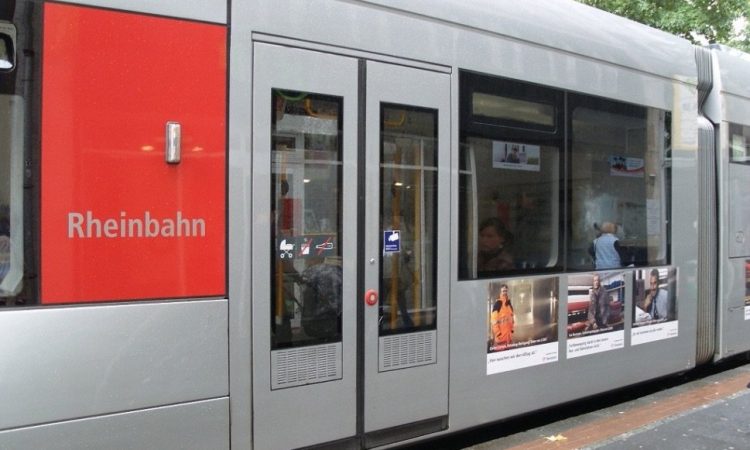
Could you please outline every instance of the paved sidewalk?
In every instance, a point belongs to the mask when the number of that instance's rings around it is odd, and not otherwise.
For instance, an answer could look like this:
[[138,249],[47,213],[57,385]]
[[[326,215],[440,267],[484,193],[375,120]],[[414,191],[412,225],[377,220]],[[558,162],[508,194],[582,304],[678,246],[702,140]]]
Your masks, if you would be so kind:
[[733,450],[750,449],[750,366],[746,359],[698,369],[681,377],[673,376],[627,388],[619,392],[606,394],[572,404],[425,443],[414,449],[538,450],[600,449],[607,450],[657,449],[662,450]]
[[476,449],[549,450],[595,449],[614,450],[648,449],[671,450],[707,450],[724,449],[731,450],[750,449],[750,363],[701,378],[641,397],[563,420],[468,448]]
[[[673,415],[649,425],[643,426],[603,443],[589,447],[610,450],[623,450],[656,448],[665,449],[714,450],[722,449],[731,450],[750,449],[750,394],[750,371],[741,375],[741,383],[745,384],[735,393],[727,397],[704,404],[680,414]],[[717,388],[723,387],[726,382],[720,382]]]

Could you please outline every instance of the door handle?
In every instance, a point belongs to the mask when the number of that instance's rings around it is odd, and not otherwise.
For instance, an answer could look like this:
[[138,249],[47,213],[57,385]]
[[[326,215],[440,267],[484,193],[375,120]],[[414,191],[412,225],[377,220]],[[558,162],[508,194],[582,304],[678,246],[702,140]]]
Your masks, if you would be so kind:
[[165,159],[168,164],[179,164],[181,159],[181,126],[179,122],[170,121],[166,123],[166,138]]

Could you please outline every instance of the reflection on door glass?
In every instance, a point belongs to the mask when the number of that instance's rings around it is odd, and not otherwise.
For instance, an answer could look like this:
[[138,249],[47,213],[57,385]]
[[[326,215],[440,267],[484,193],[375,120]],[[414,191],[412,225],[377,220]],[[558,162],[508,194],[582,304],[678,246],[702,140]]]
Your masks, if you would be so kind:
[[436,321],[436,297],[435,278],[437,245],[436,234],[437,187],[437,111],[396,105],[382,104],[381,109],[380,237],[382,250],[380,292],[380,335],[421,330],[434,329]]
[[340,245],[342,241],[341,219],[342,127],[342,98],[291,91],[274,90],[272,97],[272,160],[271,197],[273,216],[271,231],[272,256],[271,295],[272,349],[341,341],[342,281],[342,266]]

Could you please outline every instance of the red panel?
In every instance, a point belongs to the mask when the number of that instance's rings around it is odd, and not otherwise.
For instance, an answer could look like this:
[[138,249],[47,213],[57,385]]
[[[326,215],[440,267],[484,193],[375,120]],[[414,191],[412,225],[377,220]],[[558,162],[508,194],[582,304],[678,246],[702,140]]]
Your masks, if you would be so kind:
[[[44,12],[42,128],[41,271],[42,303],[60,303],[225,295],[226,27],[60,4],[46,3]],[[165,122],[179,121],[182,131],[182,163],[170,166],[164,162]]]

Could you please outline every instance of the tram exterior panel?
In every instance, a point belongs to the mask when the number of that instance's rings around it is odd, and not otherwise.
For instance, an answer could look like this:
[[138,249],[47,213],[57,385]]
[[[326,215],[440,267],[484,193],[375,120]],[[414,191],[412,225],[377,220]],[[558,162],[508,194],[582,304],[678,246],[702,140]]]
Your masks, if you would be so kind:
[[[25,242],[26,276],[18,286],[5,274],[0,326],[5,356],[0,367],[0,447],[295,448],[321,444],[355,448],[387,446],[473,427],[695,367],[699,322],[698,192],[700,143],[698,137],[698,79],[693,46],[683,40],[573,2],[518,2],[294,1],[79,1],[65,3],[15,0],[16,17],[0,17],[21,29],[16,40],[32,52],[18,53],[16,72],[29,75],[29,85],[1,72],[2,124],[10,186],[0,201],[8,199],[9,249]],[[480,268],[481,223],[494,217],[517,235],[511,266]],[[618,268],[598,269],[585,252],[591,240],[607,231],[611,221],[631,250]],[[739,296],[747,262],[740,257],[722,259],[721,296]],[[602,285],[607,308],[586,315],[586,331],[568,327],[570,317],[583,322],[582,311],[567,309]],[[745,342],[748,326],[720,313],[719,342]],[[730,122],[749,125],[741,91],[720,109]],[[90,46],[124,51],[77,72]],[[175,121],[182,124],[182,161],[164,161],[164,147],[174,143]],[[128,88],[126,114],[93,93]],[[154,24],[141,34],[107,33],[104,22]],[[167,27],[182,31],[182,41],[156,55]],[[541,231],[531,239],[522,226],[523,209],[536,201],[537,212],[526,225]],[[57,228],[52,227],[57,205],[81,207]],[[98,123],[100,140],[75,141],[86,123]],[[93,251],[82,244],[56,245],[73,237],[95,242],[97,233],[107,245]],[[165,110],[152,127],[138,116],[139,101],[143,111]],[[653,306],[661,289],[670,313],[658,316]],[[504,292],[513,298],[512,319],[502,319]],[[118,247],[117,238],[143,246],[143,255]],[[163,98],[150,97],[149,80],[159,80]],[[43,191],[76,180],[83,188]],[[33,163],[24,179],[20,155]],[[152,269],[129,275],[128,264]],[[153,211],[164,212],[155,233]],[[53,17],[73,17],[69,23],[52,23]],[[81,17],[101,17],[89,28]],[[730,136],[722,129],[721,144],[729,146]],[[57,147],[61,159],[45,159]],[[76,81],[65,80],[67,63]],[[717,359],[733,353],[722,346]]]
[[750,334],[747,321],[750,317],[750,292],[748,288],[748,260],[750,252],[746,237],[750,231],[747,227],[750,222],[750,211],[747,206],[748,184],[750,180],[747,156],[750,120],[750,92],[745,81],[750,71],[750,59],[748,55],[728,48],[717,47],[712,50],[714,70],[714,87],[707,101],[709,116],[717,127],[716,160],[718,169],[719,209],[720,230],[719,241],[719,275],[717,343],[716,355],[719,359],[747,351]]

